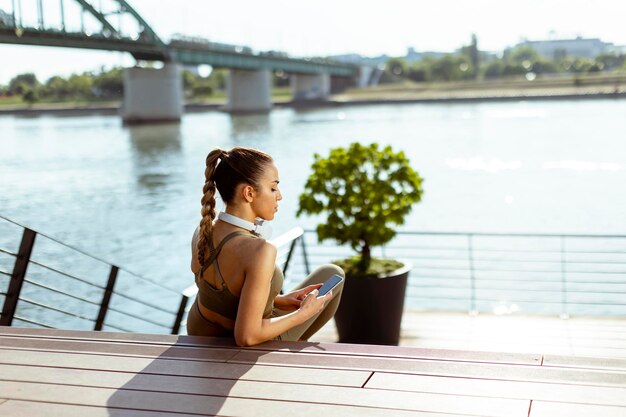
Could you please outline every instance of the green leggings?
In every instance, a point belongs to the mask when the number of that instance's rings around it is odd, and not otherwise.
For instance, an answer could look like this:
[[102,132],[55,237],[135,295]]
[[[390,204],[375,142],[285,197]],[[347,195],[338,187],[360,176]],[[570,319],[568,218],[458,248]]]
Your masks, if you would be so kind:
[[[307,340],[320,329],[334,316],[339,304],[344,282],[343,280],[339,285],[332,290],[332,299],[324,306],[323,310],[305,322],[288,330],[275,338],[275,340],[290,341]],[[337,274],[345,278],[345,274],[341,268],[332,264],[327,264],[316,269],[303,280],[294,290],[300,289],[309,285],[323,283],[335,274]],[[279,317],[289,313],[289,312],[274,308],[272,315],[274,317]]]

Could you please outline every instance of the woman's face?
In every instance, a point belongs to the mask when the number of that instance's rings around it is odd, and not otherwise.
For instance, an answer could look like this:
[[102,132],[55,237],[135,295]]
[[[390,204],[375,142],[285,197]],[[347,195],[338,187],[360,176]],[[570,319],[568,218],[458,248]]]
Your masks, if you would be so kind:
[[256,215],[265,220],[273,220],[275,214],[278,210],[278,202],[283,199],[278,186],[279,182],[278,171],[276,167],[273,163],[269,163],[265,169],[263,175],[260,179],[256,195],[252,203],[252,207]]

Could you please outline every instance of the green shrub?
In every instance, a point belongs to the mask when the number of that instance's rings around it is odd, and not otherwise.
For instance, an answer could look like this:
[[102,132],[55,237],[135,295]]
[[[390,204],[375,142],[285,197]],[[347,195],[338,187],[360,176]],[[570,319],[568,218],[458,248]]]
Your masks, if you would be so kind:
[[392,240],[396,233],[391,225],[402,225],[413,204],[420,201],[422,194],[422,178],[412,169],[403,151],[393,152],[389,145],[380,150],[376,143],[365,146],[358,143],[353,143],[346,148],[340,147],[332,149],[328,157],[322,157],[318,154],[314,155],[313,171],[305,184],[305,191],[300,195],[297,215],[327,213],[327,221],[316,226],[319,240],[333,239],[340,244],[348,244],[359,253],[357,262],[351,262],[357,271],[363,273],[371,266],[371,248],[382,245]]

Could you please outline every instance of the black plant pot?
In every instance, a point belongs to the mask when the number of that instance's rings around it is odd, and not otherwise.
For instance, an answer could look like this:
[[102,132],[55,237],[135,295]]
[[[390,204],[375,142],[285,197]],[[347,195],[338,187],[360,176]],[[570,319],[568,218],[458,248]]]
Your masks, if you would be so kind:
[[335,318],[340,343],[353,343],[387,345],[398,345],[400,336],[401,323],[408,275],[410,267],[405,267],[383,277],[369,277],[347,276],[345,281],[340,303]]

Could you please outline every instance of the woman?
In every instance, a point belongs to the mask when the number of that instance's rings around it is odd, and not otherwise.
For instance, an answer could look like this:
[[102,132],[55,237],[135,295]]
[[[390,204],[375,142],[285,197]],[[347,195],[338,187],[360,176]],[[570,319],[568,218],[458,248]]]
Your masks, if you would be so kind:
[[[345,275],[339,267],[332,265],[320,267],[307,277],[298,289],[283,295],[279,294],[283,283],[282,271],[275,265],[277,249],[254,232],[259,230],[254,224],[257,219],[273,220],[282,196],[278,188],[278,171],[270,156],[256,149],[237,147],[229,151],[215,149],[207,156],[202,202],[202,219],[192,238],[192,268],[198,288],[198,295],[190,311],[187,323],[188,334],[193,335],[234,337],[238,346],[250,346],[269,340],[306,340],[318,330],[334,315],[340,299],[341,285],[322,297],[317,297],[319,286],[334,274]],[[226,205],[225,212],[215,218],[216,189]]]

